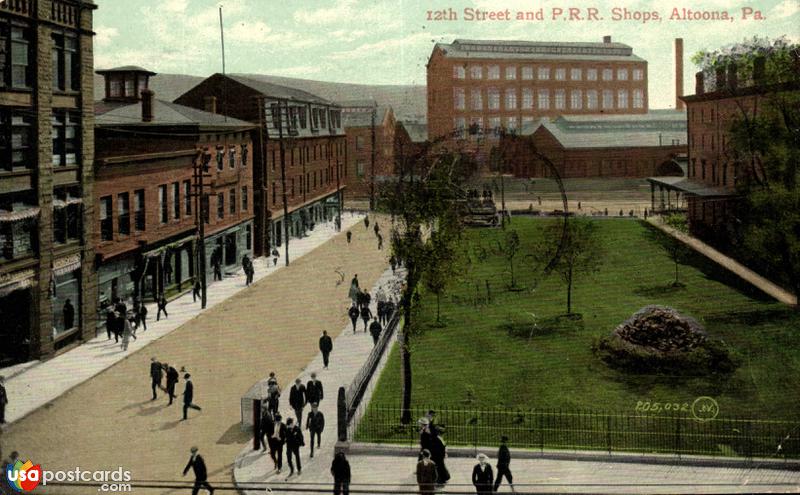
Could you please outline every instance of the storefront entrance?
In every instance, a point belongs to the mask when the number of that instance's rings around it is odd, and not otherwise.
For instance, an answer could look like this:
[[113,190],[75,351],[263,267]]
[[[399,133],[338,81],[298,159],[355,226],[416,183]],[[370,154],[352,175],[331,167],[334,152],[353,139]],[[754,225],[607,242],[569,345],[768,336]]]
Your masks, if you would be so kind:
[[13,291],[0,297],[0,347],[0,368],[28,361],[30,357],[31,315],[31,310],[33,302],[30,288]]

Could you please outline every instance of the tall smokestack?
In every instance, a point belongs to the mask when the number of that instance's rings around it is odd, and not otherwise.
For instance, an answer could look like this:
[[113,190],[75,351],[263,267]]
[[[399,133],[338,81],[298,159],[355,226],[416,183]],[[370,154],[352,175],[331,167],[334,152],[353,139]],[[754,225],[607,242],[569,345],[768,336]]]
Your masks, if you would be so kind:
[[154,117],[153,107],[154,103],[154,92],[149,89],[145,89],[140,92],[142,100],[141,104],[142,118],[142,122],[152,122]]
[[675,62],[675,108],[681,110],[685,108],[685,105],[681,98],[684,94],[684,83],[683,42],[683,38],[677,38],[674,40]]

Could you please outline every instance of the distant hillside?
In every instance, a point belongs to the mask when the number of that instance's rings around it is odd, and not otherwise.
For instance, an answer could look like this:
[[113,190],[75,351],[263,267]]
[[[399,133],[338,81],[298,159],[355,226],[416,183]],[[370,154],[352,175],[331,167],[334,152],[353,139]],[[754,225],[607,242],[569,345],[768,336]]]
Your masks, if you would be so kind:
[[[370,85],[328,82],[255,74],[242,74],[240,75],[273,83],[301,89],[333,101],[364,99],[373,99],[382,105],[391,105],[399,119],[425,120],[426,112],[426,90],[425,86],[399,85]],[[150,87],[155,93],[157,98],[168,101],[172,101],[201,82],[203,77],[178,74],[159,74],[151,78]],[[95,100],[103,99],[105,89],[102,77],[95,75]]]

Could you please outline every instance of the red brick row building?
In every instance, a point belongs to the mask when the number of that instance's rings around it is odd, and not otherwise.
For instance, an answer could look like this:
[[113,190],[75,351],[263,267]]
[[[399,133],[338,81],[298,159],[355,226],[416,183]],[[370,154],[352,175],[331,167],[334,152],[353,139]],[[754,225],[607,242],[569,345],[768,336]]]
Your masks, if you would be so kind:
[[208,110],[248,122],[256,126],[253,154],[253,183],[255,216],[254,239],[254,254],[258,256],[284,244],[284,239],[303,236],[316,225],[324,221],[334,221],[341,209],[341,194],[345,188],[347,151],[341,108],[333,103],[310,93],[260,80],[255,76],[214,74],[178,98],[175,103],[198,109]]
[[[200,263],[197,229],[200,211],[204,212],[207,279],[212,279],[212,262],[219,260],[222,270],[239,268],[243,255],[252,253],[254,208],[253,201],[253,125],[246,122],[156,99],[148,87],[149,78],[156,74],[137,67],[123,67],[97,72],[105,76],[107,98],[96,104],[96,181],[95,196],[96,226],[94,239],[97,260],[100,304],[115,298],[147,300],[192,286],[193,279],[203,268]],[[202,211],[195,175],[205,166]]]

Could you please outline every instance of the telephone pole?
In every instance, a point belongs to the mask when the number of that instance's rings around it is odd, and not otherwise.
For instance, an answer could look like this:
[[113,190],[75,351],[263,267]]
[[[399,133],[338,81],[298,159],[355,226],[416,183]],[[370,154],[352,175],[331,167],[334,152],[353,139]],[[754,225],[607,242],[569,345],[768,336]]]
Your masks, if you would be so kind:
[[207,147],[202,151],[199,149],[194,163],[194,183],[193,185],[194,191],[192,195],[195,199],[196,225],[196,231],[199,263],[197,276],[200,276],[201,290],[201,308],[205,310],[207,303],[206,255],[205,242],[205,223],[207,215],[208,197],[204,190],[204,178],[211,178],[211,174],[207,174],[211,158],[211,153]]
[[289,220],[288,205],[286,187],[285,145],[284,140],[283,122],[284,110],[286,111],[287,121],[288,124],[288,103],[278,101],[278,124],[281,176],[283,205],[284,221],[283,219],[285,246],[285,265],[289,266]]
[[370,209],[371,211],[375,209],[375,182],[376,174],[375,176],[376,154],[376,125],[377,103],[372,107],[371,118],[371,174],[370,197]]

